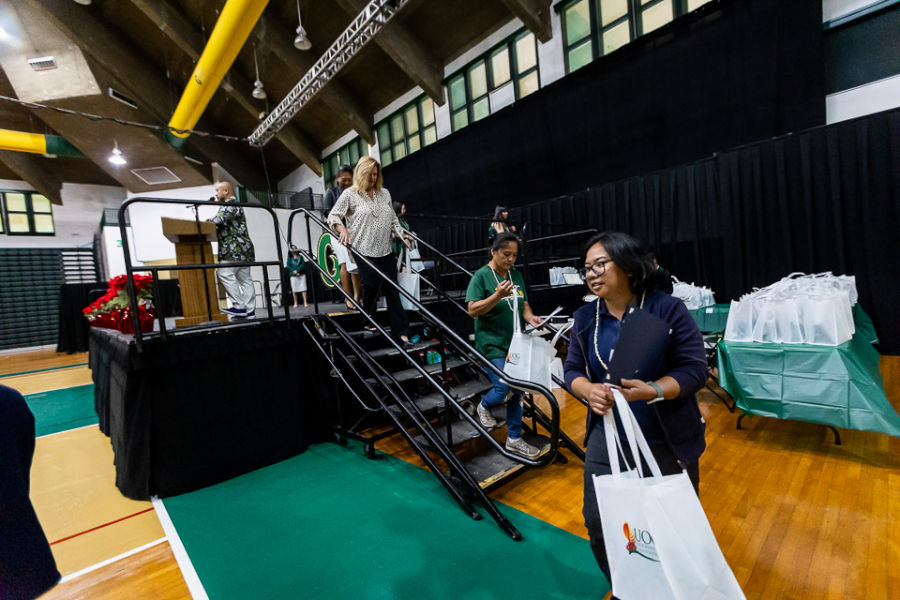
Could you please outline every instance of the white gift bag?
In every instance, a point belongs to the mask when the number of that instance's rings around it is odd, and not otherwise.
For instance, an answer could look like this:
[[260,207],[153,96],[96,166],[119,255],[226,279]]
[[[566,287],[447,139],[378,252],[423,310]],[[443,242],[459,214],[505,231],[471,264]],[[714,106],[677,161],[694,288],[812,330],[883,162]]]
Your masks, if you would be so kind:
[[[551,267],[549,270],[550,287],[558,286],[571,285],[571,276],[578,277],[577,269],[573,267]],[[577,283],[581,284],[580,278]]]
[[524,333],[521,328],[518,312],[519,299],[518,294],[518,288],[514,287],[513,294],[513,311],[514,331],[504,367],[504,373],[513,378],[528,381],[543,386],[548,389],[552,389],[551,370],[551,363],[556,354],[555,347],[548,341],[537,335]]
[[[401,287],[412,295],[416,300],[420,300],[420,287],[421,289],[420,275],[412,269],[410,253],[408,249],[405,253],[406,272],[398,272],[398,283]],[[401,303],[404,310],[414,311],[419,309],[413,303],[402,294],[400,294]]]
[[604,541],[610,566],[613,594],[623,600],[725,600],[745,598],[716,541],[687,473],[663,476],[627,402],[618,390],[613,389],[614,394],[626,437],[633,457],[643,456],[651,472],[645,476],[638,460],[638,470],[623,472],[616,446],[621,444],[612,412],[604,416],[604,427],[612,474],[593,477],[604,534]]
[[748,300],[744,300],[736,301],[732,300],[726,323],[725,338],[730,341],[748,342],[753,340],[752,303]]

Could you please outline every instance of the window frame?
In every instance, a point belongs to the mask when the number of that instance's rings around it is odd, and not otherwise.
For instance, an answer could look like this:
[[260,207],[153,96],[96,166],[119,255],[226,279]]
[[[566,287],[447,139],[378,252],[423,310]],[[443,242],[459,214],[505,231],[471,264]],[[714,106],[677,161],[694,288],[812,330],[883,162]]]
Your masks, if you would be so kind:
[[[437,107],[428,94],[422,94],[390,114],[375,125],[376,134],[378,142],[380,164],[384,167],[396,162],[425,147],[434,143],[438,140],[437,133]],[[416,107],[416,116],[418,129],[412,133],[408,133],[407,113],[411,107]],[[402,140],[395,140],[391,123],[398,115],[402,119],[403,135]],[[427,102],[431,102],[432,110],[432,122],[425,126],[423,116],[424,112],[423,107]],[[394,147],[403,143],[404,155],[398,158],[394,154]],[[426,143],[426,132],[429,128],[434,130],[434,140]],[[410,140],[417,137],[419,144],[418,149],[410,150]],[[387,132],[387,140],[383,139],[382,130]],[[389,160],[385,160],[385,154],[389,154]]]
[[[0,235],[21,236],[56,236],[56,231],[55,220],[53,210],[53,203],[40,192],[33,190],[0,189],[0,220],[2,220],[2,230],[0,230]],[[23,214],[27,216],[29,231],[12,231],[10,226],[9,217],[10,214],[18,215]],[[25,211],[21,211],[17,210],[11,211],[8,206],[7,194],[22,194],[25,199]],[[53,229],[53,232],[39,232],[36,230],[35,215],[49,215]],[[48,201],[50,212],[36,212],[31,197],[35,195],[43,197]]]
[[[361,137],[357,136],[330,154],[322,158],[323,172],[323,179],[325,183],[325,189],[327,190],[334,186],[334,182],[341,164],[349,164],[352,169],[361,157],[369,155],[369,146]],[[350,159],[352,155],[351,149],[356,144],[359,155],[355,162]],[[341,159],[345,152],[347,157],[346,162]],[[332,165],[332,159],[336,159]]]
[[[629,40],[625,45],[633,42],[644,35],[644,12],[660,4],[669,3],[672,8],[672,19],[669,23],[689,13],[687,0],[625,0],[627,8],[626,14],[617,18],[606,25],[602,25],[602,0],[566,0],[555,5],[555,9],[560,16],[565,74],[573,73],[570,63],[570,51],[584,44],[587,39],[591,49],[591,59],[585,66],[605,55],[602,51],[603,34],[627,21],[629,29]],[[589,14],[589,30],[588,34],[571,43],[568,42],[568,26],[565,16],[565,10],[582,1],[587,2]],[[623,46],[618,46],[609,53],[614,52]],[[694,9],[699,10],[702,5]],[[667,23],[657,28],[664,27]]]
[[[450,113],[451,131],[455,132],[475,122],[475,104],[485,98],[488,102],[488,112],[485,118],[491,115],[490,94],[504,85],[513,85],[515,102],[522,98],[520,87],[521,80],[535,72],[537,73],[538,83],[537,90],[541,89],[540,62],[536,36],[526,28],[521,28],[476,57],[444,79],[444,84],[447,89],[448,108]],[[534,46],[535,64],[520,72],[518,70],[518,52],[517,45],[520,40],[531,35]],[[504,49],[507,53],[509,64],[509,79],[499,85],[495,85],[493,57]],[[478,97],[472,97],[470,73],[480,65],[484,65],[485,73],[486,92]],[[451,86],[460,77],[463,81],[463,88],[465,96],[464,105],[454,110],[452,101]],[[455,116],[466,111],[466,123],[457,128]]]

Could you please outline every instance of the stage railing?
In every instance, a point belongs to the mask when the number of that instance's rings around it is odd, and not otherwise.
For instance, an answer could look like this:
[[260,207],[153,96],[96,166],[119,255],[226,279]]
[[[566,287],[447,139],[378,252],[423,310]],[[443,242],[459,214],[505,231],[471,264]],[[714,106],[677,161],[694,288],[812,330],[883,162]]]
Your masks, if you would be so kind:
[[[281,244],[276,242],[277,260],[223,263],[207,262],[185,265],[133,266],[131,257],[127,223],[129,222],[127,210],[132,204],[168,204],[192,207],[197,228],[197,235],[202,235],[198,210],[200,206],[238,207],[244,210],[262,210],[271,215],[276,241],[280,239],[280,233],[277,216],[272,208],[255,204],[238,204],[231,202],[135,197],[124,201],[119,208],[117,214],[125,263],[127,287],[130,302],[132,323],[137,351],[142,352],[144,338],[156,336],[156,332],[143,333],[140,328],[138,303],[134,280],[134,272],[150,272],[152,276],[153,293],[154,301],[162,300],[158,285],[158,272],[163,271],[204,270],[231,267],[247,267],[258,266],[263,267],[264,291],[264,301],[269,321],[275,321],[272,303],[268,271],[269,266],[277,267],[280,281],[284,260]],[[158,335],[165,340],[169,333],[165,321],[165,307],[157,304],[156,309],[160,329]],[[206,295],[207,316],[212,321],[213,302],[219,298],[210,298],[208,287],[204,276],[204,288]],[[289,324],[290,318],[289,307],[284,303],[284,315]],[[218,327],[230,327],[246,325],[246,323],[226,323]],[[201,325],[183,327],[180,331],[207,327]]]

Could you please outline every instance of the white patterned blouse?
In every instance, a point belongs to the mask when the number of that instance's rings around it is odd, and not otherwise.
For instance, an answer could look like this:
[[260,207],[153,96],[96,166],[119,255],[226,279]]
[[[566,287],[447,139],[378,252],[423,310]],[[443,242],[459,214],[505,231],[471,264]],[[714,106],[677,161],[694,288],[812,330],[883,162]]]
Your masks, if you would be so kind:
[[391,254],[391,231],[401,238],[404,232],[393,209],[391,195],[385,187],[374,192],[374,200],[364,191],[358,191],[352,187],[343,191],[327,218],[327,223],[334,230],[345,219],[352,246],[364,256],[376,258]]

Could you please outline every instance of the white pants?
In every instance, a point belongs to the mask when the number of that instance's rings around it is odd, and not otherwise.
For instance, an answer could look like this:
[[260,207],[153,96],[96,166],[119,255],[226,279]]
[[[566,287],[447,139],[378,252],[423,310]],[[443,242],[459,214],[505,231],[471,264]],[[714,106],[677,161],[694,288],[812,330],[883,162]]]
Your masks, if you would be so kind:
[[336,256],[339,265],[346,264],[347,271],[350,273],[358,273],[358,267],[353,257],[346,248],[346,247],[338,242],[336,237],[332,237],[332,246]]
[[219,279],[225,289],[228,298],[231,302],[233,308],[242,309],[249,312],[255,310],[255,292],[250,267],[227,267],[217,269]]

